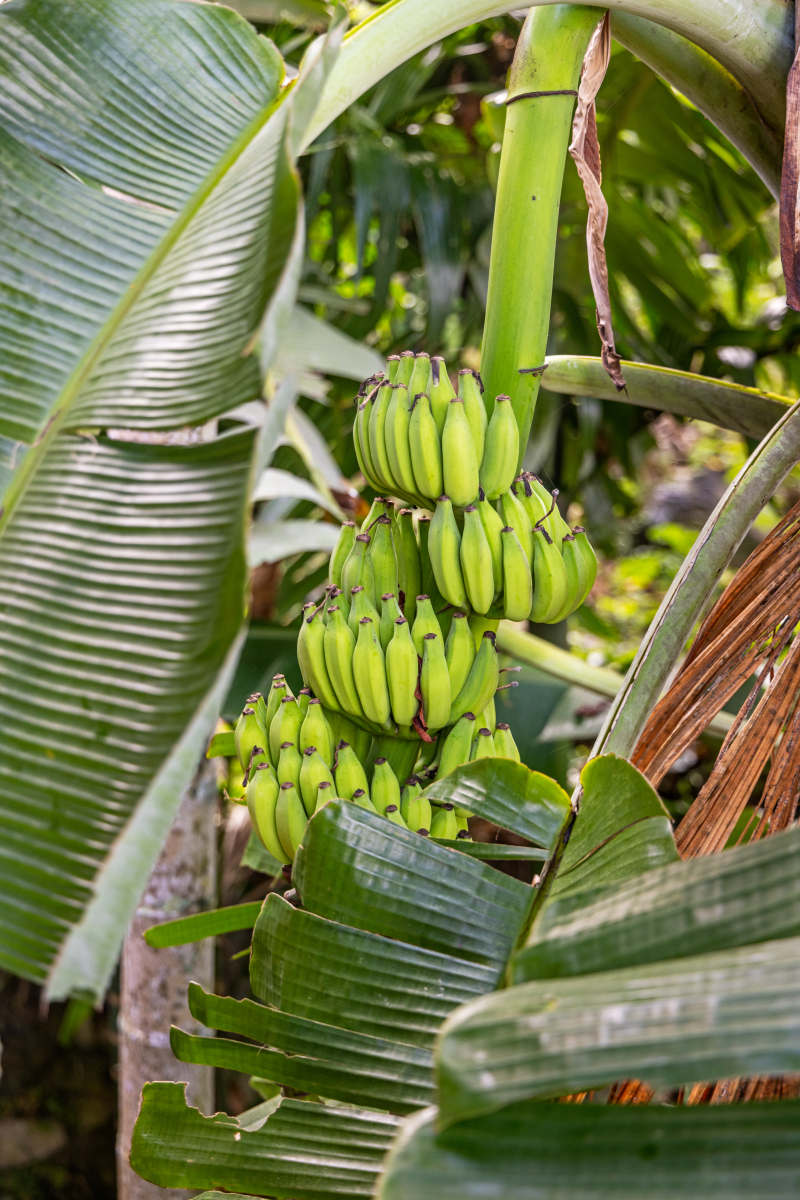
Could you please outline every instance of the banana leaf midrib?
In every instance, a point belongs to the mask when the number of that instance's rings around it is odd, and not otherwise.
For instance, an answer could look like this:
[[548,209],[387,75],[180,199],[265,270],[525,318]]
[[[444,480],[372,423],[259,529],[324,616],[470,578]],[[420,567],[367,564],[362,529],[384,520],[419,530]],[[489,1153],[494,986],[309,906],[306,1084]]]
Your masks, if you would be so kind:
[[176,219],[157,244],[137,273],[135,278],[94,338],[68,379],[33,445],[22,461],[5,493],[0,511],[0,537],[20,501],[32,476],[55,436],[70,429],[68,418],[69,411],[126,317],[133,308],[146,283],[151,279],[210,196],[292,92],[295,81],[291,81],[270,105],[266,106],[236,137],[225,154],[184,206],[176,215]]

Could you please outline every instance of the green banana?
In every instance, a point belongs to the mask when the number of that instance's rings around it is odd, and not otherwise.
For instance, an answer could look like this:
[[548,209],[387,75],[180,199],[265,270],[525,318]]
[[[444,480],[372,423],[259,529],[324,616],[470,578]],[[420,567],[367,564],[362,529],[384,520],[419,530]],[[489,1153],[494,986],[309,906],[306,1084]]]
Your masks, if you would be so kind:
[[395,384],[393,390],[385,425],[386,448],[393,477],[406,494],[413,496],[416,490],[416,483],[412,465],[409,438],[410,408],[412,401],[407,387]]
[[404,351],[400,353],[400,359],[393,383],[394,385],[407,386],[409,384],[414,370],[416,357],[412,351]]
[[401,793],[401,814],[405,820],[408,820],[407,814],[411,801],[415,799],[421,795],[422,791],[421,783],[417,777],[413,775],[408,777],[403,785]]
[[443,491],[442,455],[439,434],[431,411],[429,397],[424,392],[415,396],[409,424],[409,443],[412,465],[417,491],[424,497],[436,497]]
[[238,759],[244,771],[248,769],[253,749],[257,745],[264,740],[262,732],[256,719],[255,709],[246,705],[237,722],[234,732],[234,743]]
[[430,836],[436,838],[455,840],[459,832],[459,828],[453,804],[447,802],[438,806],[433,814],[430,829]]
[[416,596],[422,592],[420,554],[413,522],[413,509],[401,508],[397,517],[398,541],[395,548],[397,553],[399,594],[398,599],[409,622],[413,623],[416,611]]
[[299,774],[299,788],[303,804],[308,816],[312,816],[315,811],[319,784],[326,780],[332,785],[333,776],[330,770],[323,760],[316,747],[310,746],[303,752],[301,768]]
[[565,534],[562,541],[561,553],[567,577],[567,597],[563,606],[553,618],[554,623],[564,619],[579,606],[585,590],[586,580],[586,563],[573,535]]
[[353,443],[359,467],[367,483],[371,486],[378,486],[371,455],[368,432],[369,420],[374,394],[359,404],[356,399],[357,408],[352,433]]
[[352,658],[355,647],[355,639],[338,606],[332,606],[329,610],[329,621],[325,629],[324,640],[325,660],[329,675],[340,707],[347,713],[359,720],[365,719],[353,677]]
[[484,727],[478,730],[478,734],[472,746],[470,759],[473,761],[486,757],[496,757],[496,753],[495,749],[493,736],[490,729]]
[[452,726],[467,712],[480,713],[496,691],[499,679],[499,668],[498,657],[495,645],[495,634],[488,630],[483,633],[475,659],[466,681],[457,697],[453,700],[447,724]]
[[279,792],[279,785],[274,771],[269,764],[261,764],[251,778],[247,788],[246,799],[252,825],[257,837],[269,852],[279,863],[287,863],[291,860],[284,850],[277,831],[276,818],[276,810]]
[[302,710],[294,697],[290,696],[284,696],[278,710],[272,720],[269,732],[269,748],[270,760],[273,764],[277,764],[279,757],[281,745],[285,742],[299,745],[299,735],[304,716]]
[[474,639],[465,613],[456,612],[453,617],[445,648],[445,654],[450,680],[452,696],[457,696],[466,681],[476,655]]
[[359,623],[358,639],[353,654],[353,675],[359,697],[367,719],[378,725],[385,725],[390,720],[391,709],[384,657],[378,636],[378,623],[366,615]]
[[455,810],[458,831],[457,836],[457,840],[465,840],[472,841],[469,831],[468,820],[464,810],[457,808]]
[[447,602],[460,609],[467,607],[467,595],[461,570],[460,553],[461,536],[453,513],[451,498],[447,495],[442,495],[438,499],[434,516],[430,526],[428,548],[437,588]]
[[401,814],[397,805],[388,805],[383,815],[387,818],[387,819],[403,828],[408,828]]
[[512,491],[508,490],[501,496],[501,504],[505,527],[513,526],[530,566],[533,561],[533,528],[527,510]]
[[323,613],[325,626],[328,622],[328,613],[332,605],[337,605],[340,607],[345,620],[349,620],[350,610],[352,599],[352,593],[344,594],[343,590],[330,585],[326,590],[326,594],[323,603]]
[[476,452],[477,463],[480,467],[484,455],[486,434],[488,422],[485,405],[483,399],[483,386],[479,374],[468,367],[459,371],[459,396],[464,402],[464,409],[472,434]]
[[560,552],[543,526],[537,526],[534,530],[534,584],[533,599],[529,616],[530,620],[541,623],[552,623],[569,598],[567,572]]
[[376,598],[374,572],[372,561],[369,551],[372,540],[372,535],[368,533],[359,533],[355,539],[353,549],[347,559],[343,571],[343,591],[348,604],[352,588],[359,585],[364,587],[374,607]]
[[390,404],[393,396],[393,384],[384,383],[380,388],[373,404],[369,420],[368,434],[371,457],[377,480],[383,490],[394,493],[398,486],[392,474],[386,444],[386,422]]
[[376,625],[381,621],[376,608],[372,603],[365,589],[360,585],[356,585],[351,592],[351,608],[346,622],[357,640],[359,623],[365,616],[376,621]]
[[465,413],[463,400],[457,398],[450,401],[441,440],[444,490],[454,505],[461,507],[477,500],[479,484],[479,462],[471,429]]
[[266,743],[268,739],[268,730],[265,723],[266,713],[266,702],[261,693],[255,693],[248,697],[246,706],[254,709],[256,720],[263,739],[262,744]]
[[313,698],[309,703],[308,709],[300,729],[299,744],[301,753],[305,752],[309,746],[315,746],[321,757],[328,767],[332,768],[335,750],[334,734],[330,724],[325,715],[321,701]]
[[[495,698],[493,695],[484,708],[480,716],[480,728],[488,727],[493,734],[496,727],[496,715]],[[503,668],[500,673],[507,669]]]
[[399,810],[401,799],[399,783],[391,766],[386,758],[380,757],[375,759],[373,776],[371,788],[371,798],[376,811],[382,815],[386,815],[387,807],[393,805]]
[[327,626],[323,621],[320,609],[315,609],[311,616],[303,620],[297,644],[297,652],[299,664],[304,677],[320,702],[333,712],[339,711],[341,707],[327,668],[324,643]]
[[501,532],[503,543],[503,596],[504,616],[511,621],[521,621],[527,619],[533,600],[533,586],[529,561],[513,527],[505,526]]
[[597,560],[593,549],[583,527],[577,526],[572,530],[576,543],[584,559],[587,568],[586,575],[585,591],[580,601],[581,605],[585,601],[592,589],[597,575]]
[[396,377],[400,362],[400,355],[389,355],[386,362],[388,383],[393,383],[396,381]]
[[488,500],[487,501],[482,488],[479,492],[478,510],[492,555],[492,562],[494,589],[495,597],[501,593],[503,585],[502,558],[502,542],[501,531],[505,523]]
[[428,729],[434,731],[442,728],[447,725],[451,704],[451,687],[442,638],[434,633],[427,633],[423,639],[424,648],[422,666],[420,677],[420,687],[423,699],[423,719]]
[[486,430],[485,448],[480,470],[480,484],[488,500],[496,499],[509,489],[516,475],[519,452],[519,437],[518,428],[509,396],[501,395],[496,397],[491,419]]
[[271,687],[267,699],[264,717],[264,730],[267,737],[268,737],[272,719],[279,707],[282,699],[286,696],[292,694],[286,683],[284,675],[276,674],[273,678]]
[[428,391],[431,409],[440,440],[443,432],[449,405],[451,400],[458,397],[453,387],[446,369],[445,360],[440,357],[434,357],[431,361],[431,379]]
[[429,836],[432,819],[431,803],[425,795],[418,795],[409,801],[405,814],[401,811],[402,816],[410,830],[425,836]]
[[409,394],[412,401],[420,393],[427,393],[429,388],[431,375],[431,363],[430,356],[424,351],[417,354],[414,359],[414,367],[408,385]]
[[403,616],[394,593],[385,593],[381,598],[381,614],[379,626],[379,637],[382,649],[385,653],[389,643],[394,635],[394,623],[398,617]]
[[495,595],[493,556],[477,506],[472,504],[464,508],[464,526],[460,548],[460,560],[462,576],[470,605],[475,612],[485,614],[491,606]]
[[[522,477],[523,484],[527,483],[543,507],[545,515],[545,519],[534,520],[531,512],[532,524],[543,523],[551,538],[560,550],[563,533],[570,532],[569,528],[563,520],[557,506],[556,500],[559,493],[557,489],[550,493],[539,478],[530,472],[523,472]],[[535,505],[531,504],[532,510]]]
[[425,594],[417,595],[417,614],[411,630],[411,636],[416,652],[420,659],[423,657],[423,641],[426,634],[431,633],[441,635],[441,628],[429,596]]
[[408,621],[400,616],[394,623],[394,632],[386,650],[385,660],[387,681],[393,718],[398,725],[410,726],[418,710],[418,702],[415,695],[417,688],[419,669],[417,652],[409,630]]
[[246,787],[249,780],[257,768],[263,764],[272,765],[269,756],[264,747],[258,745],[253,747],[248,768],[243,777],[243,786]]
[[276,827],[280,842],[289,860],[293,861],[300,845],[307,823],[307,816],[296,786],[289,780],[280,785],[276,809]]
[[494,737],[495,756],[507,758],[520,762],[520,754],[507,723],[498,723],[495,730]]
[[319,783],[314,813],[316,813],[327,804],[338,798],[335,794],[335,790],[333,786],[330,782],[324,780]]
[[379,495],[375,497],[367,515],[362,524],[359,530],[360,533],[371,533],[372,527],[379,517],[383,515],[387,515],[391,505],[387,498]]
[[350,552],[343,565],[342,572],[341,590],[349,606],[351,589],[360,583],[359,577],[361,573],[362,561],[369,548],[369,542],[359,541],[356,538],[369,535],[358,534],[354,539]]
[[351,746],[343,740],[338,743],[336,764],[334,772],[337,795],[346,800],[351,800],[355,791],[361,789],[369,796],[369,788],[366,774],[362,765]]
[[276,772],[279,784],[283,784],[288,781],[292,783],[299,788],[299,782],[302,765],[302,759],[293,742],[287,741],[281,744]]
[[310,688],[306,686],[301,689],[300,690],[297,697],[297,702],[301,710],[304,718],[306,715],[310,701],[312,697],[312,693]]
[[391,518],[387,515],[381,515],[375,523],[369,553],[371,559],[374,583],[375,601],[377,605],[377,598],[388,592],[397,593],[399,589],[398,580],[398,567],[393,535]]
[[426,513],[419,517],[418,524],[421,574],[421,585],[419,594],[429,595],[435,614],[445,606],[447,602],[440,592],[436,580],[430,555],[430,533],[432,522],[430,517]]
[[441,779],[448,775],[459,766],[469,762],[476,718],[472,712],[465,712],[452,728],[446,738],[442,751],[436,779]]
[[548,516],[551,501],[548,494],[547,504],[542,498],[537,490],[532,488],[530,473],[524,471],[514,482],[510,489],[527,514],[532,529],[536,524],[543,524],[550,531],[548,523],[553,515]]
[[376,810],[369,797],[366,790],[360,788],[355,790],[352,797],[352,801],[359,806],[373,812],[377,811]]

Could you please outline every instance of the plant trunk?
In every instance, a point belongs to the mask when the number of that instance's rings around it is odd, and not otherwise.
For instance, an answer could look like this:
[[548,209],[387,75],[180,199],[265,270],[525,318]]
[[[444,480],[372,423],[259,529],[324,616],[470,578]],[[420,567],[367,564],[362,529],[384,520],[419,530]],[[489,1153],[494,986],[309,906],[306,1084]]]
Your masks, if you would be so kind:
[[519,38],[509,81],[508,105],[497,192],[481,367],[487,410],[491,416],[495,395],[509,394],[520,431],[520,464],[526,448],[546,353],[561,189],[574,107],[584,56],[592,33],[604,13],[596,7],[556,5],[531,9]]
[[207,1032],[188,1012],[187,991],[190,981],[196,981],[209,991],[214,989],[214,939],[163,949],[151,949],[142,936],[149,926],[216,906],[216,838],[218,803],[216,767],[213,762],[203,763],[183,798],[181,806],[126,936],[122,957],[119,1023],[119,1126],[117,1144],[118,1200],[178,1200],[195,1193],[179,1189],[163,1189],[138,1177],[128,1163],[132,1131],[140,1105],[143,1084],[150,1081],[188,1081],[187,1102],[207,1114],[214,1112],[214,1076],[212,1067],[182,1064],[175,1059],[170,1048],[168,1030],[173,1023],[194,1034]]

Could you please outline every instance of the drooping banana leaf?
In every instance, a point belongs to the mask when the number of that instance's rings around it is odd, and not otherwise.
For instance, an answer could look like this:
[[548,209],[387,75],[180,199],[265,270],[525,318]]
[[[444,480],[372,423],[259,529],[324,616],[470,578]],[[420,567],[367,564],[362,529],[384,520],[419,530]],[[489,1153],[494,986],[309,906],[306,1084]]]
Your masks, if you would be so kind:
[[297,909],[275,894],[267,897],[254,929],[250,974],[252,990],[264,1002],[286,1012],[350,1029],[430,1048],[443,1018],[461,1003],[492,990],[500,980],[497,969],[394,940]]
[[581,974],[800,935],[800,831],[795,830],[712,856],[672,864],[637,877],[584,907],[563,913],[557,900],[546,908],[526,946],[512,961],[513,982]]
[[432,800],[452,803],[532,841],[537,845],[552,849],[570,811],[569,797],[556,781],[519,763],[504,758],[487,758],[460,767],[442,779],[435,781],[425,789],[425,794]]
[[400,1124],[396,1116],[284,1098],[260,1128],[244,1128],[236,1118],[220,1114],[208,1118],[186,1104],[184,1083],[149,1083],[144,1086],[142,1108],[133,1135],[130,1159],[133,1169],[144,1178],[163,1187],[239,1189],[261,1195],[327,1200],[331,1197],[371,1197],[381,1161]]
[[432,1056],[430,1050],[381,1037],[341,1029],[328,1024],[277,1011],[247,999],[241,1001],[210,995],[194,984],[189,989],[190,1013],[206,1026],[242,1035],[257,1043],[193,1036],[173,1027],[171,1034],[172,1051],[180,1061],[227,1067],[285,1084],[303,1092],[320,1093],[331,1099],[379,1108],[406,1114],[430,1103],[433,1095]]
[[779,1103],[705,1107],[579,1105],[526,1102],[451,1127],[436,1135],[436,1109],[429,1109],[407,1121],[383,1169],[375,1200],[480,1200],[494,1196],[509,1200],[551,1200],[677,1200],[678,1196],[702,1200],[751,1200],[756,1196],[793,1200],[800,1176],[800,1104],[796,1100]]
[[[461,1001],[495,987],[509,952],[520,936],[533,890],[453,850],[444,849],[350,803],[333,802],[310,820],[295,862],[293,878],[305,906],[298,911],[275,894],[267,897],[254,932],[251,972],[253,991],[270,1006],[213,997],[193,986],[191,1008],[202,1022],[253,1039],[249,1042],[196,1038],[174,1030],[172,1045],[181,1060],[207,1062],[261,1076],[327,1097],[404,1113],[425,1104],[433,1096],[432,1044],[440,1019]],[[265,1170],[257,1186],[250,1174],[254,1143],[242,1134],[220,1133],[170,1093],[155,1093],[148,1089],[137,1126],[131,1163],[142,1175],[165,1186],[246,1187],[276,1195],[312,1198],[338,1189],[338,1159],[333,1161],[327,1191],[313,1178],[294,1176],[284,1192],[281,1176]],[[361,1125],[338,1130],[338,1154],[358,1162],[363,1152]],[[188,1122],[197,1133],[191,1173],[187,1173],[184,1129]],[[281,1133],[275,1117],[289,1112],[283,1104],[260,1131]],[[349,1195],[370,1194],[351,1181]],[[321,1106],[308,1104],[296,1111],[298,1122],[304,1112]],[[224,1154],[212,1143],[224,1137]],[[158,1106],[169,1100],[169,1112]]]
[[589,761],[581,774],[581,807],[553,884],[547,896],[548,904],[560,903],[562,911],[585,903],[603,893],[611,891],[623,881],[678,859],[668,813],[657,794],[641,773],[626,760],[614,755],[604,755]]
[[696,1081],[800,1071],[800,1012],[796,1001],[800,984],[800,938],[795,937],[741,948],[566,979],[549,979],[519,985],[477,1000],[457,1011],[443,1026],[438,1045],[437,1074],[440,1121],[443,1126],[523,1100],[582,1092],[628,1078],[644,1079],[648,1084],[678,1087]]
[[373,932],[489,966],[505,964],[533,900],[531,888],[457,852],[443,848],[351,803],[332,802],[310,821],[293,867],[293,881],[307,911]]
[[[102,995],[126,926],[217,713],[227,682],[218,678],[244,617],[244,529],[254,443],[253,431],[185,445],[116,438],[113,430],[172,431],[199,424],[260,394],[259,366],[249,351],[273,295],[289,312],[294,302],[299,190],[292,148],[314,109],[339,33],[321,56],[317,46],[298,84],[282,91],[283,65],[275,48],[229,8],[172,0],[12,0],[0,8],[0,175],[3,197],[0,261],[0,325],[6,350],[0,380],[3,497],[0,503],[0,823],[0,963],[44,984],[51,998],[79,989]],[[272,454],[262,438],[261,464]]]

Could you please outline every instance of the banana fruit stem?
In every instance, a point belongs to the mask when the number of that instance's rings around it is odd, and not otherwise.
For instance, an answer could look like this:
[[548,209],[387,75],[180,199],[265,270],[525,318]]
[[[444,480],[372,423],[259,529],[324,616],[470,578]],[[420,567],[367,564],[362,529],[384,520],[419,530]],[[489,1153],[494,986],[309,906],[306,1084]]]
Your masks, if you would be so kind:
[[509,81],[507,114],[499,173],[481,366],[489,417],[497,394],[510,395],[519,431],[519,464],[524,456],[541,378],[534,370],[544,364],[548,332],[560,196],[575,99],[582,63],[592,33],[604,11],[599,8],[579,5],[558,4],[531,9],[519,38]]

